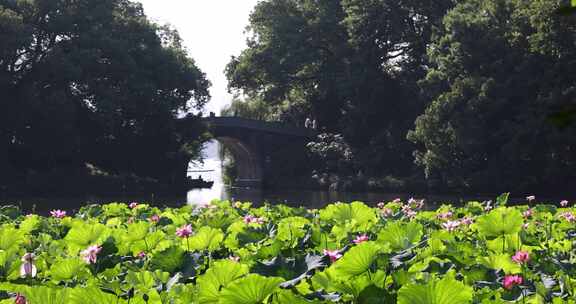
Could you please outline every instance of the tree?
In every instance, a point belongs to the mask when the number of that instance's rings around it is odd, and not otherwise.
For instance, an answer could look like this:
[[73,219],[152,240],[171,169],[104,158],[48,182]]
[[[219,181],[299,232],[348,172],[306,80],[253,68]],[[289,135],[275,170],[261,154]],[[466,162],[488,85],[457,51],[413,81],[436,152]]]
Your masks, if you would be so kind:
[[343,134],[345,140],[351,146],[367,174],[410,174],[413,164],[410,153],[414,148],[405,137],[415,118],[425,106],[416,88],[416,81],[425,75],[426,61],[425,50],[430,40],[432,29],[451,5],[451,1],[414,0],[410,1],[375,0],[366,1],[346,0],[337,1],[329,0],[268,0],[259,3],[250,17],[248,48],[232,59],[227,68],[230,89],[241,91],[252,99],[263,100],[275,116],[284,121],[302,124],[307,117],[316,118],[320,128],[334,134]]
[[183,157],[181,147],[186,142],[198,140],[201,130],[186,139],[176,133],[173,121],[177,114],[193,108],[200,109],[207,102],[209,82],[186,52],[176,31],[150,22],[144,14],[141,5],[127,0],[78,1],[66,0],[0,0],[0,90],[3,94],[0,105],[0,158],[9,157],[12,165],[20,169],[48,170],[61,166],[75,166],[88,160],[113,171],[128,171],[147,176],[167,177],[167,166],[160,163]]
[[517,0],[470,0],[461,2],[443,18],[443,27],[429,49],[429,56],[433,65],[422,84],[432,100],[424,113],[416,121],[415,128],[407,137],[420,146],[416,153],[416,161],[424,168],[428,178],[438,178],[444,183],[459,186],[482,188],[498,186],[509,190],[547,185],[563,185],[574,179],[576,139],[576,129],[572,127],[560,130],[550,123],[548,116],[556,109],[574,101],[576,96],[576,79],[573,75],[576,65],[575,19],[562,18],[555,13],[559,5],[557,1],[547,0],[529,2]]

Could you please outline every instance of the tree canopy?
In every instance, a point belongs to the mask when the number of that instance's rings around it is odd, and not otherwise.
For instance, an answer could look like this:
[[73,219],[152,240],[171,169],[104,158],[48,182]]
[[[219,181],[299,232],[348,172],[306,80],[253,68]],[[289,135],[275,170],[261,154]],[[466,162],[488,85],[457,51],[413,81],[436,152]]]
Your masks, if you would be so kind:
[[[544,183],[555,183],[574,179],[574,126],[560,128],[549,119],[557,111],[574,102],[575,79],[573,73],[576,53],[574,16],[564,16],[557,11],[569,1],[545,0],[527,2],[518,0],[441,0],[268,0],[259,2],[250,18],[248,46],[239,56],[232,58],[226,70],[230,89],[245,95],[245,105],[234,105],[239,115],[249,115],[256,109],[266,109],[266,118],[299,124],[309,117],[317,119],[321,130],[342,135],[353,151],[355,171],[378,177],[389,175],[420,178],[445,187],[492,189],[503,187],[525,188]],[[316,148],[326,140],[319,139]]]
[[422,82],[430,101],[424,113],[417,118],[415,128],[407,137],[420,146],[416,155],[416,162],[424,168],[427,176],[439,178],[448,183],[465,184],[493,183],[507,187],[564,183],[574,179],[576,139],[575,126],[560,129],[549,120],[551,113],[576,101],[576,79],[573,72],[576,68],[576,27],[573,18],[562,18],[556,13],[559,5],[556,1],[475,1],[461,2],[444,17],[443,25],[429,49],[429,57],[433,65]]
[[202,108],[209,98],[209,82],[187,53],[176,30],[148,21],[140,4],[125,0],[34,0],[0,0],[0,93],[0,163],[7,159],[14,172],[22,172],[22,169],[43,170],[89,162],[114,171],[126,171],[154,177],[166,177],[168,164],[154,165],[164,160],[172,163],[183,157],[190,157],[190,150],[181,149],[184,143],[197,140],[201,131],[184,136],[176,132],[172,121],[178,113]]

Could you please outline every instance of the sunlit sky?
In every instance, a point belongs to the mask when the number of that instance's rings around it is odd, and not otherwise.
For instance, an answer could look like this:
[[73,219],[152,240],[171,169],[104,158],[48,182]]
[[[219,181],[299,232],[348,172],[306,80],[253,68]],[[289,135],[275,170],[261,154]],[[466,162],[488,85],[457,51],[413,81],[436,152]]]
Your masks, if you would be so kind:
[[219,113],[220,109],[231,101],[232,97],[226,90],[227,82],[224,74],[224,70],[232,55],[238,55],[245,46],[246,37],[244,33],[245,28],[248,24],[249,15],[258,0],[136,0],[143,4],[146,15],[153,20],[163,24],[167,23],[178,30],[190,55],[212,83],[211,92],[212,97],[204,113],[214,112]]

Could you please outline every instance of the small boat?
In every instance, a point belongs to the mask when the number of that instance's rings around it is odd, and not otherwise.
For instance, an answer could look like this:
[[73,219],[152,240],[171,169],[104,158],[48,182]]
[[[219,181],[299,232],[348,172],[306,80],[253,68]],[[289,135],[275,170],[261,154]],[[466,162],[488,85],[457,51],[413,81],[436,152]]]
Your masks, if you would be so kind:
[[186,181],[186,185],[187,187],[192,189],[197,188],[210,188],[213,186],[214,182],[215,181],[207,181],[201,178],[201,177],[196,179],[188,178]]

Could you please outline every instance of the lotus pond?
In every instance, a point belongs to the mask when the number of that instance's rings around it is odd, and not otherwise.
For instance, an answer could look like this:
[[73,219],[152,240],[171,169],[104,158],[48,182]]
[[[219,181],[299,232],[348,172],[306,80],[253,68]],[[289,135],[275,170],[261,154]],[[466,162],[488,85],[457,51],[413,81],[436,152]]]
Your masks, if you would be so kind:
[[566,200],[558,205],[534,204],[530,197],[524,206],[506,206],[507,195],[502,195],[494,202],[470,202],[460,208],[445,204],[433,211],[426,210],[419,200],[384,202],[373,208],[361,202],[331,204],[320,210],[271,205],[253,207],[250,203],[219,201],[197,207],[159,208],[142,203],[94,205],[84,207],[74,214],[54,209],[50,216],[24,215],[16,207],[3,207],[0,212],[0,303],[37,304],[70,303],[224,303],[396,303],[409,304],[510,303],[576,303],[576,255],[573,248],[576,235],[576,211]]

